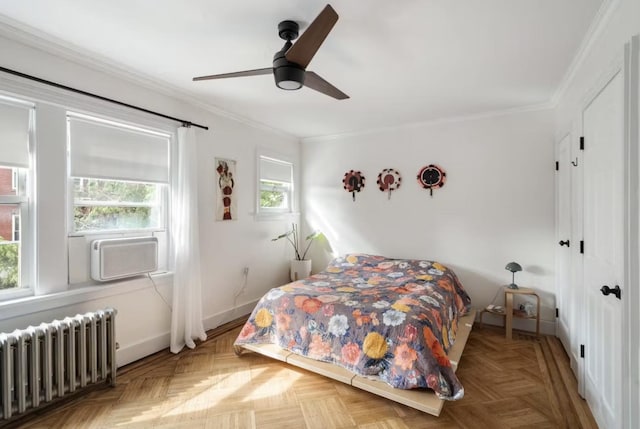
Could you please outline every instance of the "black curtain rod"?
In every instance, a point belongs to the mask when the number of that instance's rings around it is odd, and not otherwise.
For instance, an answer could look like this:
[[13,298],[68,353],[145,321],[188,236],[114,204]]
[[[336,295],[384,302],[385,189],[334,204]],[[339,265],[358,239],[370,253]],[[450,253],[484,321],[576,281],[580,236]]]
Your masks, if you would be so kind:
[[192,126],[207,130],[210,129],[206,126],[202,125],[185,120],[173,117],[160,113],[136,106],[112,99],[88,92],[50,81],[33,76],[3,67],[0,66],[0,71],[27,79],[51,86],[98,99],[140,111],[174,121],[179,122],[186,126]]

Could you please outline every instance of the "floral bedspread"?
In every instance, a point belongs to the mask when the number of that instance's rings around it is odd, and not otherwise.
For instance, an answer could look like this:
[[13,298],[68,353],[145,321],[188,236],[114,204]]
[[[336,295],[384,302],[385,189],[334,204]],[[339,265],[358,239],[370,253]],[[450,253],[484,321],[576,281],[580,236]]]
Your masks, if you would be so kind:
[[235,345],[273,343],[294,353],[318,360],[334,363],[363,376],[376,375],[391,386],[403,389],[430,388],[442,399],[454,400],[462,398],[464,391],[452,368],[446,353],[454,343],[459,317],[470,309],[470,298],[453,272],[438,262],[418,260],[398,260],[377,256],[354,254],[336,259],[322,272],[305,279],[272,289],[260,300],[236,340]]

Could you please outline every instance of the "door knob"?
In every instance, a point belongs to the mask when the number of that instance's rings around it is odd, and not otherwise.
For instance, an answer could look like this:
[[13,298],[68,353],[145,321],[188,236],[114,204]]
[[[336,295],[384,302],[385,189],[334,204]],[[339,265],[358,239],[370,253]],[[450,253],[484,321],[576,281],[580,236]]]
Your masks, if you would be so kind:
[[601,291],[603,295],[607,296],[611,294],[615,295],[618,299],[621,299],[621,290],[619,286],[617,285],[613,288],[611,288],[607,285],[603,285],[600,290]]
[[567,239],[566,241],[559,241],[559,245],[561,246],[565,246],[570,247],[570,240]]

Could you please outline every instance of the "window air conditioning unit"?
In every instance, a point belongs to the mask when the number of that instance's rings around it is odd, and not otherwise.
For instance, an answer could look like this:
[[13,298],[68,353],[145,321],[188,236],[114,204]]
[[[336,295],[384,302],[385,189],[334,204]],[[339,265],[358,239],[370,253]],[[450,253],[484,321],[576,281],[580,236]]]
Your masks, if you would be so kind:
[[158,267],[158,241],[156,237],[139,237],[137,238],[123,238],[94,240],[91,244],[91,276],[94,281],[108,281],[130,277],[156,271]]

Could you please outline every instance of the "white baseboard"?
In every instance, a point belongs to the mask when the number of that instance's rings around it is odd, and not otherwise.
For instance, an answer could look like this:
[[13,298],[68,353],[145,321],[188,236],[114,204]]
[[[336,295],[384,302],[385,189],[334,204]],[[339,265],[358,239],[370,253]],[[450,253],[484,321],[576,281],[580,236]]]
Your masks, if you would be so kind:
[[166,333],[140,341],[136,343],[121,348],[116,351],[116,358],[117,366],[120,367],[165,349],[169,347],[170,343],[170,333],[166,331]]
[[[153,337],[119,348],[116,353],[117,366],[120,367],[170,347],[170,331],[160,335]],[[223,324],[231,321],[243,315],[249,314],[255,306],[258,300],[256,299],[232,309],[215,314],[204,318],[203,323],[205,330],[213,329]]]
[[240,305],[230,310],[223,311],[207,317],[203,321],[205,330],[213,329],[225,323],[227,323],[241,316],[246,315],[252,312],[256,305],[259,299],[256,299]]

